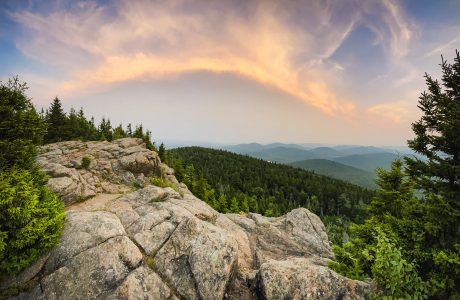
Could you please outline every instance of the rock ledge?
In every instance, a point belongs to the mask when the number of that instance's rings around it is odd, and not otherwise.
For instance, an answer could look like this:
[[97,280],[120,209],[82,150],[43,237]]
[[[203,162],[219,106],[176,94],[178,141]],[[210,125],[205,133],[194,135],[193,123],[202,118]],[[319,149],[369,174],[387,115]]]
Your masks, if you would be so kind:
[[[315,215],[302,207],[280,217],[270,218],[255,214],[220,214],[190,193],[184,185],[177,182],[171,169],[161,163],[156,153],[145,149],[139,139],[123,139],[112,142],[68,142],[52,144],[42,148],[39,162],[51,176],[50,185],[53,190],[61,194],[67,205],[67,221],[60,243],[49,253],[14,278],[4,279],[0,284],[2,290],[18,287],[24,289],[15,299],[250,299],[365,299],[369,287],[365,283],[348,279],[327,268],[327,262],[333,257],[323,222]],[[149,185],[136,191],[128,191],[131,184],[137,180],[147,183],[146,176],[161,169],[166,177],[178,185],[180,193],[172,189]],[[81,169],[78,165],[83,155],[91,155],[92,161],[89,169]],[[77,204],[72,204],[83,197],[91,199]]]

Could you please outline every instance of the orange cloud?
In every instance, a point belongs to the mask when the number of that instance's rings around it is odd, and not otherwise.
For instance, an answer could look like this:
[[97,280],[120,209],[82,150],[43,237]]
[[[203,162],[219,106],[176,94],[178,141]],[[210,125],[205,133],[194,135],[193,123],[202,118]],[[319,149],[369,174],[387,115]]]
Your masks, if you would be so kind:
[[[410,25],[406,22],[399,6],[393,1],[368,1],[364,4],[333,2],[317,0],[306,2],[287,3],[272,1],[259,1],[247,2],[244,13],[219,3],[180,1],[156,2],[144,0],[118,1],[114,13],[103,7],[89,2],[69,10],[57,10],[46,16],[30,12],[19,12],[14,15],[15,19],[31,32],[30,36],[17,44],[24,53],[38,60],[52,64],[66,71],[67,76],[60,83],[59,93],[75,93],[120,82],[143,79],[158,79],[199,71],[235,73],[258,82],[281,90],[330,115],[353,114],[356,105],[344,95],[337,95],[333,89],[339,79],[337,73],[344,72],[343,67],[336,63],[324,64],[342,43],[357,24],[367,24],[379,37],[390,40],[392,54],[399,56],[404,54],[412,35]],[[373,107],[368,111],[375,112],[384,108]]]

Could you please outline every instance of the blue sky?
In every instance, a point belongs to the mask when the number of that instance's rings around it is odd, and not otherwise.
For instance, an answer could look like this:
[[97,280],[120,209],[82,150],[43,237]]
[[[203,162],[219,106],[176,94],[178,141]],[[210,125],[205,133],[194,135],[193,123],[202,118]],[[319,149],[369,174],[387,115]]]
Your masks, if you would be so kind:
[[263,142],[310,142],[384,145],[403,145],[412,135],[410,126],[420,115],[416,106],[419,94],[425,89],[423,74],[427,72],[439,78],[440,55],[450,60],[460,46],[460,0],[430,1],[421,0],[401,1],[392,0],[296,1],[149,1],[145,0],[87,1],[54,0],[50,1],[6,1],[0,2],[0,80],[16,75],[29,84],[29,93],[37,107],[48,106],[54,96],[59,96],[66,108],[82,106],[87,113],[96,117],[109,116],[114,123],[141,122],[153,131],[154,139],[197,140],[219,143]]

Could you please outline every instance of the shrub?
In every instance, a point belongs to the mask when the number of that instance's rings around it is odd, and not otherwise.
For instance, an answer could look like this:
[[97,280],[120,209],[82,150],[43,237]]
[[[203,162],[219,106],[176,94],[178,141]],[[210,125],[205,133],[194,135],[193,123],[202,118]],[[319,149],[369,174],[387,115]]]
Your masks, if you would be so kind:
[[57,243],[64,224],[65,217],[63,202],[46,187],[47,179],[46,175],[36,169],[28,170],[12,169],[8,171],[0,171],[0,273],[14,274],[31,264],[40,256]]
[[178,189],[177,185],[170,181],[162,177],[154,176],[153,175],[150,179],[151,184],[155,185],[156,186],[164,188],[169,187],[175,190],[176,191],[178,191]]
[[146,256],[145,261],[145,262],[149,268],[153,269],[154,267],[155,262],[153,257],[151,256]]
[[143,183],[142,183],[138,181],[134,181],[132,185],[133,190],[136,190],[144,188],[144,187]]
[[372,266],[372,272],[375,282],[383,289],[374,295],[378,298],[393,299],[428,299],[428,284],[421,279],[417,272],[415,264],[407,261],[403,256],[400,249],[377,227],[378,233],[376,237],[377,243],[375,250],[375,260]]
[[89,169],[91,162],[91,158],[87,156],[83,156],[82,159],[81,164],[82,168],[87,169]]

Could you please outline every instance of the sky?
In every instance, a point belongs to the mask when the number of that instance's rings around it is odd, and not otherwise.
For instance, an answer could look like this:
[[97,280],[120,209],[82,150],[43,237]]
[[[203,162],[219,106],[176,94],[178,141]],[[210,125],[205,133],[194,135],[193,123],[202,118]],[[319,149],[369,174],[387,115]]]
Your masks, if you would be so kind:
[[421,116],[416,103],[421,92],[425,90],[424,73],[440,78],[441,55],[450,62],[460,47],[460,0],[366,0],[301,0],[283,1],[271,0],[199,1],[176,0],[166,1],[139,0],[91,1],[65,0],[1,0],[0,5],[0,81],[17,75],[29,85],[28,94],[37,108],[48,107],[54,97],[59,97],[66,109],[83,107],[86,114],[96,118],[109,117],[114,124],[141,123],[152,131],[154,140],[198,141],[225,144],[253,142],[267,143],[274,142],[380,145],[403,145],[412,137],[411,124]]

